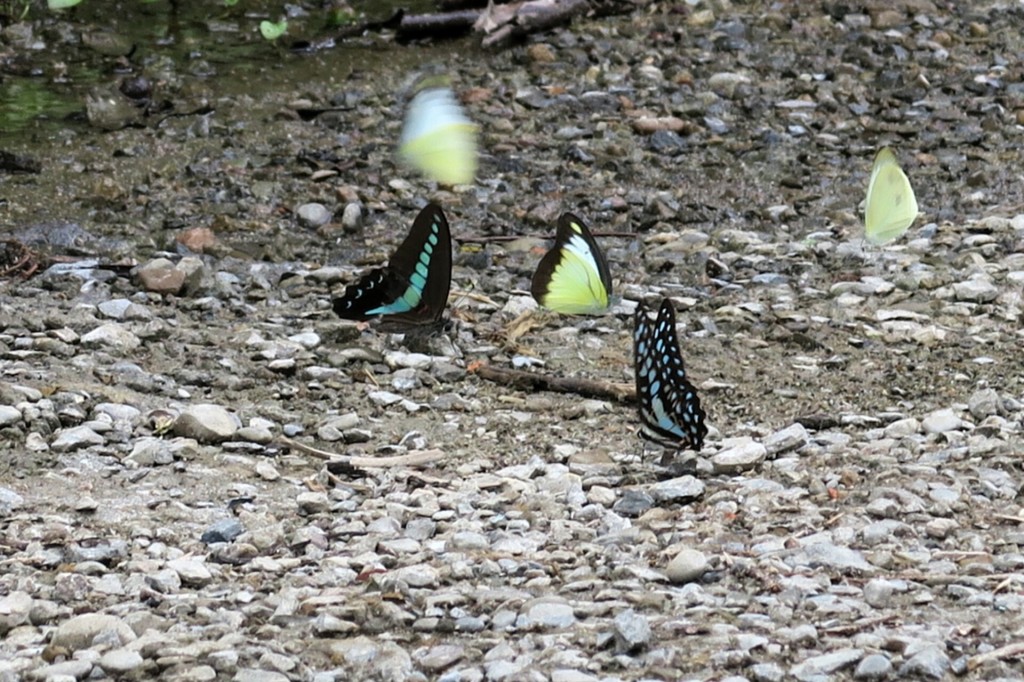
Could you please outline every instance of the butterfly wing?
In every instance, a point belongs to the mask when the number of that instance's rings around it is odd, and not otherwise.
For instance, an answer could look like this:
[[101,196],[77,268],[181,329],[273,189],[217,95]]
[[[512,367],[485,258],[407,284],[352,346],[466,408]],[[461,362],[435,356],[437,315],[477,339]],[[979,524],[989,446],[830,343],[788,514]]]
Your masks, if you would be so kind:
[[598,314],[608,308],[612,285],[608,264],[596,241],[583,221],[571,213],[565,213],[560,217],[555,243],[549,252],[542,258],[532,280],[531,293],[540,305],[560,313],[569,314]]
[[419,325],[435,323],[440,320],[447,301],[451,279],[452,250],[449,226],[442,209],[434,204],[429,204],[418,214],[408,235],[391,257],[387,266],[370,271],[356,283],[347,287],[343,296],[334,300],[333,307],[336,314],[345,319],[364,320],[379,316],[388,316],[390,321],[402,324]]
[[918,214],[918,206],[914,192],[907,177],[899,165],[895,155],[890,148],[882,148],[876,155],[869,184],[865,209],[865,233],[868,240],[877,245],[885,244],[899,237],[911,226]]
[[408,163],[438,183],[450,185],[471,183],[475,176],[477,165],[476,127],[464,114],[448,87],[435,87],[422,90],[414,96],[408,110],[399,145],[399,152]]
[[652,326],[645,305],[638,306],[634,321],[635,373],[639,410],[644,435],[666,445],[678,448],[684,446],[700,451],[708,429],[704,422],[706,417],[694,388],[687,379],[677,339],[674,308],[667,298],[662,304],[656,321]]

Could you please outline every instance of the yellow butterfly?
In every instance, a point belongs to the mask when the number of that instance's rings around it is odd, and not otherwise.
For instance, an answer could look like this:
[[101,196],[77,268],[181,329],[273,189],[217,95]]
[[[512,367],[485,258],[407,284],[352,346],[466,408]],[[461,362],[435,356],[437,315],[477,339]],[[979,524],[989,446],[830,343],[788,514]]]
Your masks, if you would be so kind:
[[876,153],[867,193],[865,212],[865,231],[867,240],[876,245],[883,245],[899,237],[911,226],[918,214],[918,204],[913,190],[907,177],[899,166],[896,156],[890,148],[884,147]]
[[554,246],[541,260],[532,280],[531,293],[537,302],[547,308],[563,314],[599,314],[608,308],[612,290],[612,284],[608,265],[594,238],[584,223],[572,213],[565,213],[560,217]]
[[477,167],[476,125],[466,117],[448,86],[438,87],[434,86],[422,89],[413,98],[409,106],[400,140],[399,151],[407,162],[438,183],[448,185],[467,184],[474,180]]

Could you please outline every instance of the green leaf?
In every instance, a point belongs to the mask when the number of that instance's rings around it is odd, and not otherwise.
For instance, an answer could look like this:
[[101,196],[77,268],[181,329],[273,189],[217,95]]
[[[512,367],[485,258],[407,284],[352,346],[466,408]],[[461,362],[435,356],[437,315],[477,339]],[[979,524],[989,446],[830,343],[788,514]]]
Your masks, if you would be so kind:
[[79,4],[82,0],[47,0],[48,9],[53,10],[61,10],[73,7]]
[[271,41],[275,40],[285,33],[287,30],[287,20],[284,19],[279,22],[275,23],[265,20],[260,23],[259,28],[262,35],[266,40]]

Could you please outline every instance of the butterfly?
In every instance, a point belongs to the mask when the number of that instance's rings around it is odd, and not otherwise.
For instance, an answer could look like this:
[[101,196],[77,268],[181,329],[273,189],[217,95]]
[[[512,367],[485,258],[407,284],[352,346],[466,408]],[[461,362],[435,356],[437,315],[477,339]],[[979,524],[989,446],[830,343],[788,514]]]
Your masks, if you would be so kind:
[[417,216],[407,237],[390,258],[386,266],[372,270],[361,277],[359,281],[347,287],[343,296],[333,300],[333,311],[343,319],[365,320],[378,316],[386,317],[393,326],[413,326],[438,325],[447,302],[451,282],[452,248],[448,222],[441,208],[435,204],[428,204]]
[[414,96],[409,106],[399,144],[399,151],[408,163],[438,183],[449,185],[466,184],[474,180],[477,164],[476,126],[466,117],[449,87],[425,87]]
[[661,304],[656,321],[652,326],[646,305],[640,303],[635,311],[634,324],[635,377],[641,424],[641,435],[658,443],[678,450],[685,446],[699,452],[708,430],[704,422],[706,417],[695,389],[687,378],[677,338],[674,305],[666,298]]
[[865,212],[865,232],[867,240],[876,245],[883,245],[901,236],[917,218],[918,206],[914,192],[907,177],[899,165],[896,156],[890,148],[884,147],[876,153],[867,193]]
[[571,213],[564,213],[559,220],[554,245],[541,260],[532,279],[531,292],[536,301],[541,305],[557,312],[567,314],[598,314],[608,308],[612,289],[612,283],[608,265],[594,238],[582,220]]

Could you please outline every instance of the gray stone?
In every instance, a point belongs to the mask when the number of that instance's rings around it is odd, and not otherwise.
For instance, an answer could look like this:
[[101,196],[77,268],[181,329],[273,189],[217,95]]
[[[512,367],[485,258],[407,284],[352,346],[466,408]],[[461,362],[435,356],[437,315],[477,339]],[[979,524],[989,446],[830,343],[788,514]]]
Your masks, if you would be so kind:
[[940,409],[929,414],[922,422],[922,426],[925,433],[936,434],[960,429],[963,424],[962,420],[950,409]]
[[105,317],[116,320],[123,319],[125,312],[132,303],[130,300],[122,298],[103,301],[98,304],[97,308],[101,314]]
[[155,258],[140,266],[136,271],[136,275],[142,288],[148,291],[160,294],[169,294],[174,295],[178,294],[184,285],[185,273],[175,268],[174,263],[164,258]]
[[867,573],[874,573],[877,569],[864,559],[860,552],[846,547],[842,547],[829,543],[818,542],[801,548],[810,566],[821,565],[839,569],[851,569]]
[[12,629],[28,622],[33,603],[32,597],[28,593],[21,591],[16,591],[0,598],[0,637]]
[[886,656],[882,654],[870,654],[862,659],[856,668],[854,674],[854,679],[863,680],[876,680],[883,679],[889,676],[892,670],[892,665],[890,659]]
[[535,627],[548,628],[565,628],[571,626],[576,620],[573,609],[567,602],[553,598],[542,598],[526,603],[516,621],[516,627],[522,629],[530,629]]
[[112,351],[130,352],[137,349],[141,344],[141,340],[133,333],[119,324],[115,323],[108,323],[94,329],[81,337],[81,344],[87,348],[101,348]]
[[296,213],[299,222],[303,227],[315,229],[329,223],[333,215],[323,204],[312,202],[299,206]]
[[193,438],[202,443],[220,443],[232,437],[240,427],[240,422],[236,416],[221,406],[214,404],[196,404],[185,409],[173,423],[172,429],[175,434],[189,438]]
[[[621,494],[614,504],[612,508],[615,513],[625,517],[633,518],[638,517],[651,509],[655,506],[655,500],[653,496],[641,490],[633,489],[625,489]],[[703,483],[699,485],[703,490]]]
[[341,221],[344,232],[353,233],[359,232],[362,228],[363,223],[362,208],[360,204],[355,202],[350,202],[344,207]]
[[980,420],[993,415],[997,415],[1001,413],[1002,402],[998,393],[995,389],[988,388],[975,391],[968,400],[968,409],[972,416]]
[[16,424],[22,420],[22,416],[21,411],[14,407],[6,405],[0,405],[0,428]]
[[330,506],[330,502],[328,497],[325,493],[317,492],[306,492],[296,495],[296,502],[300,514],[305,515],[309,515],[323,513],[329,510]]
[[167,567],[177,573],[182,580],[183,584],[195,587],[200,587],[209,583],[212,579],[212,574],[202,560],[198,559],[181,557],[183,558],[173,559],[167,562]]
[[694,549],[682,549],[666,566],[665,573],[671,583],[682,584],[699,580],[707,570],[708,564],[707,559],[703,553]]
[[[688,475],[655,483],[649,489],[649,493],[654,502],[659,505],[675,503],[685,503],[701,497],[705,491],[705,486],[703,482],[693,476]],[[619,502],[623,501],[624,495],[614,507],[618,511]]]
[[725,474],[740,473],[752,469],[764,461],[768,451],[764,445],[755,441],[749,441],[717,453],[710,459],[715,472]]
[[247,668],[243,668],[238,670],[232,678],[233,682],[290,682],[288,676],[280,672]]
[[864,599],[871,607],[880,609],[885,608],[889,605],[892,594],[894,590],[893,584],[889,581],[881,579],[872,579],[863,588]]
[[108,673],[113,673],[119,675],[128,673],[140,667],[144,664],[144,660],[137,650],[122,647],[108,651],[101,656],[99,660],[99,665]]
[[69,660],[48,665],[44,665],[34,669],[29,675],[29,679],[50,682],[55,682],[59,680],[84,680],[93,668],[93,662],[89,660]]
[[427,671],[434,672],[442,670],[449,667],[460,660],[465,656],[465,647],[455,644],[440,644],[431,647],[414,658],[420,667]]
[[957,300],[979,303],[987,303],[995,300],[999,294],[999,290],[987,275],[977,274],[967,281],[955,283],[951,286]]
[[6,516],[24,505],[24,498],[17,492],[8,488],[0,486],[0,517]]
[[755,682],[781,682],[785,676],[785,671],[778,665],[774,663],[758,663],[751,666],[748,671],[751,679]]
[[106,632],[113,632],[121,645],[125,645],[135,640],[136,636],[133,630],[118,617],[112,615],[92,613],[75,616],[60,624],[54,632],[51,643],[55,646],[63,647],[73,652],[90,647],[94,639]]
[[790,674],[799,680],[810,682],[819,682],[821,675],[830,675],[853,665],[859,661],[863,655],[863,649],[843,649],[837,651],[809,658],[791,668]]
[[58,453],[69,452],[83,448],[96,445],[101,445],[105,443],[104,437],[84,425],[61,430],[50,446],[53,451]]
[[768,456],[773,457],[779,454],[802,448],[809,442],[809,435],[805,427],[799,423],[794,423],[784,429],[776,432],[767,437],[764,442],[764,446]]
[[898,674],[902,677],[921,677],[931,679],[943,679],[950,667],[951,663],[947,654],[937,645],[931,644],[925,646],[915,653],[899,667]]
[[646,647],[651,638],[651,629],[647,618],[632,609],[627,609],[614,616],[614,628],[617,653],[633,654]]

